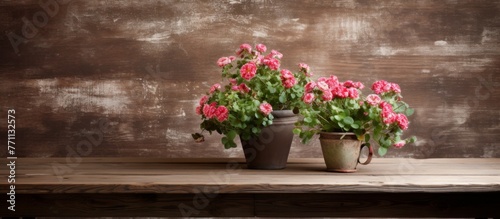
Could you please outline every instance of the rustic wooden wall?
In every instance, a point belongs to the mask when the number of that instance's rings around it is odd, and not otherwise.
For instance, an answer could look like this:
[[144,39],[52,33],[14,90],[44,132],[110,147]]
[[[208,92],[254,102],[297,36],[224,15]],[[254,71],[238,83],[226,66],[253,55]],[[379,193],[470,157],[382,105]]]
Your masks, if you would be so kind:
[[[241,149],[224,150],[217,136],[212,136],[203,144],[194,144],[189,135],[197,130],[199,119],[193,112],[199,97],[211,85],[219,81],[219,69],[215,63],[220,56],[232,54],[241,43],[263,43],[285,54],[282,66],[291,68],[301,61],[311,65],[317,76],[336,74],[341,80],[354,79],[370,84],[375,80],[384,79],[401,84],[406,101],[417,110],[408,133],[419,137],[417,144],[388,152],[388,157],[500,157],[500,0],[434,0],[408,1],[404,0],[274,1],[269,0],[183,1],[135,0],[113,1],[85,0],[62,1],[48,0],[2,0],[0,4],[0,90],[1,118],[0,138],[5,142],[7,109],[16,109],[16,143],[18,156],[43,157],[65,156],[77,152],[84,156],[218,157],[243,157]],[[291,157],[320,157],[321,153],[317,142],[303,146],[296,141],[292,148]],[[97,139],[90,145],[83,143],[89,133]],[[7,156],[3,148],[0,155]]]

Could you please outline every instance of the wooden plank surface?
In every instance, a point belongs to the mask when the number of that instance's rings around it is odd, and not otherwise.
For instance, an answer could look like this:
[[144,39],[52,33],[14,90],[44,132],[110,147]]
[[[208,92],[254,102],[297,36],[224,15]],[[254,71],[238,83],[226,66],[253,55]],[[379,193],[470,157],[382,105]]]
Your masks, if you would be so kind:
[[[231,159],[213,159],[209,162],[205,159],[188,159],[183,161],[176,159],[151,159],[125,158],[121,159],[85,158],[78,164],[73,163],[67,164],[63,163],[64,159],[18,158],[16,162],[16,189],[19,194],[57,193],[193,193],[193,188],[205,188],[222,193],[311,193],[393,192],[483,192],[500,191],[500,159],[425,159],[421,160],[396,158],[376,159],[368,166],[358,166],[357,173],[347,174],[326,172],[322,159],[292,159],[285,170],[256,170],[246,169],[244,163],[238,163]],[[8,171],[2,170],[1,174],[6,177]],[[3,186],[0,192],[5,192],[7,187]],[[1,186],[7,182],[0,182]]]
[[[16,163],[16,212],[0,209],[1,216],[94,217],[191,217],[195,216],[208,217],[414,217],[499,217],[500,191],[500,159],[410,159],[396,158],[374,159],[370,165],[360,167],[356,173],[336,173],[326,172],[322,158],[291,159],[285,170],[247,170],[241,159],[204,159],[92,158],[83,158],[78,164],[74,163],[63,175],[53,171],[53,164],[66,162],[65,158],[17,158]],[[0,192],[6,193],[7,183],[0,181]],[[7,177],[6,169],[1,169],[0,177]]]
[[0,209],[0,215],[5,216],[56,217],[164,217],[185,217],[189,216],[208,217],[253,217],[255,213],[254,210],[254,202],[251,194],[242,195],[240,194],[219,194],[210,198],[208,202],[204,201],[208,199],[197,198],[192,194],[83,194],[82,193],[69,195],[65,194],[23,194],[16,196],[17,205],[16,212],[6,211],[4,208]]
[[496,217],[500,216],[498,209],[500,202],[498,199],[500,192],[494,193],[478,193],[466,194],[448,193],[442,194],[416,193],[389,193],[347,194],[265,194],[256,196],[256,216],[265,217],[343,217],[396,218],[400,217],[407,218],[424,217],[465,218]]
[[[0,1],[0,118],[5,118],[7,109],[16,109],[16,138],[18,157],[63,157],[75,150],[78,143],[85,140],[85,135],[98,129],[98,121],[106,120],[111,123],[101,142],[84,156],[122,157],[126,156],[151,157],[243,157],[241,147],[224,151],[218,135],[207,137],[205,144],[193,144],[190,134],[198,130],[200,119],[194,112],[199,99],[214,83],[220,82],[220,69],[216,64],[218,57],[232,55],[240,43],[262,43],[285,54],[281,67],[296,71],[298,62],[309,63],[316,78],[335,74],[342,80],[360,80],[367,86],[363,92],[368,94],[370,85],[376,80],[382,79],[401,84],[405,101],[415,108],[415,115],[411,117],[408,135],[417,135],[419,141],[400,150],[391,150],[386,157],[446,158],[455,157],[500,157],[500,88],[500,0],[430,0],[424,1],[390,0],[366,1],[356,0],[308,1],[227,0],[223,1],[167,1],[155,0],[133,1],[110,1],[105,4],[100,0],[61,1],[42,27],[36,27],[33,16],[43,19],[45,11],[38,0]],[[290,157],[322,157],[318,140],[304,146],[295,138]],[[37,32],[32,36],[24,36],[29,24],[35,25]],[[11,42],[10,34],[14,34],[26,40]],[[6,133],[7,125],[0,125],[0,133]],[[6,150],[0,150],[0,157],[6,157]],[[6,135],[0,135],[0,140],[5,141]]]

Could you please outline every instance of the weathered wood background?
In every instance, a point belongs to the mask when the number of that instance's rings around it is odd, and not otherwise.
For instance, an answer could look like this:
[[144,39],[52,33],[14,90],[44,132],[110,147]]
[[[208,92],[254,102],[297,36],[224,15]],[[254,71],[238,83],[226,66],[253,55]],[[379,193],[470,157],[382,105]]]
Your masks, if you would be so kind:
[[[22,157],[62,157],[77,153],[81,156],[219,157],[243,157],[241,149],[224,150],[219,136],[209,136],[204,144],[194,144],[189,134],[198,130],[199,117],[193,112],[201,94],[220,79],[216,61],[219,57],[231,55],[241,43],[262,43],[285,54],[282,66],[292,68],[299,62],[305,62],[312,66],[316,77],[335,74],[342,80],[359,80],[369,85],[378,78],[400,83],[406,101],[416,109],[407,135],[417,135],[419,141],[400,150],[391,150],[386,157],[500,157],[500,1],[461,0],[383,1],[348,0],[332,1],[276,1],[266,0],[244,1],[169,1],[149,0],[107,1],[89,0],[73,1],[35,0],[2,0],[0,4],[0,86],[1,122],[0,137],[5,143],[7,135],[7,110],[13,108],[16,112],[16,155]],[[307,146],[295,141],[290,157],[321,157],[321,152],[317,140]],[[89,145],[86,135],[91,134],[95,140]],[[1,149],[0,156],[7,156],[6,149]]]

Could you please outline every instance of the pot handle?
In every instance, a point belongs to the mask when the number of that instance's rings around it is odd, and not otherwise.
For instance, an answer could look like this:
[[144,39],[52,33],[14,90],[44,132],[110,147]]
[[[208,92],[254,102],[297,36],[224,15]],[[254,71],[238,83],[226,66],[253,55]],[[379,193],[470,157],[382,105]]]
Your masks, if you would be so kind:
[[360,152],[363,148],[364,147],[368,147],[369,151],[368,157],[366,161],[362,163],[362,161],[361,163],[358,157],[358,163],[364,165],[366,165],[370,163],[373,155],[373,150],[371,146],[372,145],[366,145],[364,142],[361,146]]

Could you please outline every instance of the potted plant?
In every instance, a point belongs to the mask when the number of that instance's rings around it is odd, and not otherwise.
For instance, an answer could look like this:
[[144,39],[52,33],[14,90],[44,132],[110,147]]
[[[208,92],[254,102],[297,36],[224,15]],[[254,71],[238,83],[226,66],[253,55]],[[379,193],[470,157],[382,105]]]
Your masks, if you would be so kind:
[[[285,168],[293,136],[294,123],[299,119],[292,110],[303,104],[301,99],[304,93],[304,85],[310,81],[311,74],[308,64],[300,63],[298,72],[293,72],[289,70],[280,68],[283,55],[275,49],[265,55],[267,48],[264,44],[258,44],[253,48],[248,44],[242,44],[236,52],[236,56],[221,57],[217,62],[220,68],[223,82],[214,84],[206,94],[202,96],[196,109],[196,113],[201,116],[202,121],[200,127],[202,131],[208,131],[211,135],[213,131],[224,135],[221,140],[226,149],[236,147],[235,138],[239,135],[245,154],[248,167],[259,169],[280,169]],[[203,133],[194,133],[193,137],[197,142],[204,141]]]
[[371,88],[374,93],[364,97],[361,91],[364,87],[363,83],[350,81],[340,82],[336,76],[324,77],[308,82],[305,86],[305,93],[302,100],[307,106],[300,110],[304,118],[297,123],[294,133],[299,135],[304,144],[316,134],[320,134],[320,141],[325,162],[329,171],[346,172],[354,172],[359,161],[360,150],[365,146],[369,148],[369,153],[367,161],[361,164],[369,164],[373,152],[370,142],[375,142],[379,145],[378,152],[380,156],[385,155],[388,149],[393,147],[401,149],[405,144],[416,141],[415,137],[403,139],[403,131],[408,129],[409,122],[407,117],[415,112],[402,99],[400,85],[382,80],[375,82]]

